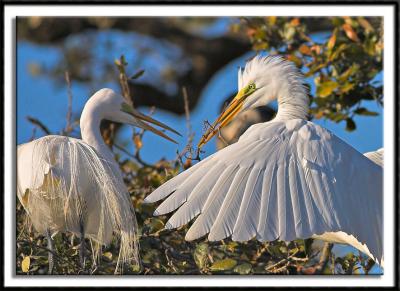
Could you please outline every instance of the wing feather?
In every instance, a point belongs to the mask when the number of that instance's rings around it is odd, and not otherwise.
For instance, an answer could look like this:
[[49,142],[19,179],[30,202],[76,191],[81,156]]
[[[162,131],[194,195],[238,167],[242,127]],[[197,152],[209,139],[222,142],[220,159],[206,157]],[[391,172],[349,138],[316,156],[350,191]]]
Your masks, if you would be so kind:
[[242,198],[244,193],[244,189],[246,185],[246,182],[250,172],[249,168],[240,168],[237,172],[228,191],[218,214],[216,220],[211,229],[208,239],[211,241],[221,240],[231,235],[234,227],[239,210]]
[[290,180],[289,185],[289,191],[291,195],[290,199],[293,207],[294,225],[296,237],[300,237],[305,234],[309,234],[309,225],[307,208],[305,204],[304,196],[304,192],[301,185],[297,171],[297,162],[292,156],[289,161],[288,172]]
[[[199,182],[210,169],[207,166],[198,168],[195,172],[191,174],[190,179],[184,180],[180,187],[176,189],[172,196],[171,195],[159,206],[154,214],[157,215],[163,215],[170,212],[174,210],[180,206],[185,202],[186,202],[191,191]],[[176,183],[175,186],[179,186]]]
[[238,216],[233,232],[232,239],[236,241],[246,241],[252,238],[256,235],[258,218],[261,202],[263,175],[264,177],[264,170],[255,168],[252,172],[247,182],[243,200],[241,204]]
[[222,174],[216,183],[212,190],[203,207],[199,216],[195,221],[187,233],[185,239],[190,241],[198,238],[208,233],[214,223],[219,211],[228,191],[234,177],[235,177],[237,166],[230,165]]
[[229,236],[238,241],[247,240],[255,236],[260,241],[271,241],[276,239],[291,240],[298,238],[305,238],[326,233],[342,232],[348,234],[348,243],[353,245],[355,240],[366,243],[373,256],[379,260],[383,257],[382,246],[382,168],[378,165],[382,160],[383,152],[371,155],[376,161],[371,161],[327,130],[310,122],[302,120],[277,121],[254,125],[248,129],[236,143],[225,148],[199,163],[191,169],[172,179],[149,196],[148,201],[158,200],[175,191],[161,206],[163,213],[175,209],[181,205],[168,223],[168,227],[177,227],[186,223],[200,214],[188,232],[186,239],[194,239],[209,233],[209,240],[219,240]]
[[276,214],[277,206],[277,189],[276,185],[277,169],[277,165],[272,163],[267,166],[264,175],[262,190],[262,199],[261,203],[259,219],[257,229],[257,239],[261,241],[272,241],[278,238],[278,232],[276,223],[277,213]]
[[211,164],[212,156],[211,156],[201,162],[195,165],[171,179],[166,182],[160,187],[154,191],[144,199],[144,203],[150,203],[158,201],[166,197],[176,190],[183,182],[190,177],[190,179],[202,178],[200,176],[196,176],[196,171],[202,168],[207,168]]
[[320,214],[314,200],[313,201],[312,195],[310,192],[310,188],[306,181],[304,167],[298,162],[296,163],[297,169],[297,177],[299,182],[300,188],[302,191],[307,213],[307,217],[304,217],[303,221],[308,221],[308,228],[307,232],[300,234],[299,238],[308,237],[309,234],[318,232],[318,223],[321,219]]
[[191,192],[187,202],[182,205],[167,222],[166,228],[175,228],[184,225],[192,219],[199,214],[207,198],[219,176],[219,173],[225,168],[225,164],[219,163],[214,165],[210,171],[205,175],[201,179]]

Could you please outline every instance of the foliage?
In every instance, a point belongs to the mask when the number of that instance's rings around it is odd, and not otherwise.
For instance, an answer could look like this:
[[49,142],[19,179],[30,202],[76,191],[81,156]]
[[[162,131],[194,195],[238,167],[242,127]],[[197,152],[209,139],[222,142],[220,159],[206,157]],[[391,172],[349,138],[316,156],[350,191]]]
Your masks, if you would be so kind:
[[382,84],[373,80],[382,70],[383,44],[383,25],[382,18],[344,17],[330,17],[331,26],[326,31],[326,39],[320,42],[314,41],[309,31],[310,23],[319,21],[318,19],[308,18],[266,17],[264,18],[243,18],[241,24],[233,25],[234,30],[245,32],[248,36],[255,51],[267,51],[272,54],[280,54],[292,61],[304,72],[306,76],[312,78],[316,87],[315,96],[310,96],[312,104],[311,113],[314,118],[325,118],[337,122],[345,121],[347,130],[351,131],[357,129],[353,117],[357,115],[374,116],[378,113],[369,111],[362,105],[363,101],[375,100],[383,106]]
[[[151,204],[143,204],[143,199],[160,185],[177,174],[182,169],[179,161],[160,161],[154,165],[148,166],[143,166],[131,159],[123,159],[116,155],[135,209],[139,227],[140,239],[140,252],[143,266],[143,270],[133,270],[127,265],[124,270],[124,274],[202,274],[293,274],[306,273],[307,268],[318,264],[321,249],[317,247],[309,247],[310,241],[297,240],[288,244],[280,241],[264,243],[253,240],[243,243],[234,242],[229,239],[218,242],[209,242],[205,237],[190,243],[185,241],[184,237],[190,225],[182,227],[177,230],[163,230],[168,216],[153,217],[152,215],[157,205]],[[47,274],[47,263],[46,239],[30,228],[23,207],[18,203],[17,210],[17,274]],[[79,247],[79,239],[70,234],[58,234],[54,237],[56,250],[54,274],[80,274],[80,268],[78,251]],[[114,241],[108,246],[103,248],[102,263],[95,268],[91,268],[90,243],[86,239],[87,253],[87,261],[86,266],[91,274],[113,274],[118,254],[118,242]],[[328,274],[341,272],[346,274],[357,273],[361,267],[360,258],[366,265],[368,260],[349,253],[345,258],[336,258],[336,270],[330,262],[321,273]]]

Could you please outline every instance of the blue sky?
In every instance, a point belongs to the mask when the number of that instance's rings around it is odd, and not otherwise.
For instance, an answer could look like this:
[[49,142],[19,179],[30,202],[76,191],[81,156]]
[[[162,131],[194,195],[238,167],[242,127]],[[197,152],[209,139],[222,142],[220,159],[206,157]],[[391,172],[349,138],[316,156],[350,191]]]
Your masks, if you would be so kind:
[[[18,88],[17,109],[17,143],[27,142],[32,135],[33,125],[26,120],[27,115],[37,118],[43,122],[52,132],[57,133],[65,126],[65,118],[67,110],[67,89],[65,85],[56,84],[47,78],[38,76],[32,76],[27,68],[33,63],[38,63],[46,67],[50,67],[62,57],[61,52],[56,48],[42,47],[23,42],[18,44],[18,69],[17,84]],[[216,74],[204,90],[198,106],[191,113],[191,122],[195,135],[195,143],[201,136],[204,120],[213,121],[219,113],[219,109],[225,98],[237,90],[237,68],[244,65],[246,59],[251,53],[233,61]],[[330,130],[345,141],[361,152],[371,151],[382,147],[383,133],[383,108],[374,101],[364,102],[363,106],[380,114],[376,117],[355,116],[357,128],[354,132],[346,132],[344,122],[337,124],[328,120],[321,119],[313,121],[323,126]],[[176,137],[179,145],[173,144],[150,133],[145,134],[143,142],[142,157],[149,162],[156,162],[161,158],[174,159],[176,154],[176,150],[182,150],[186,144],[186,125],[184,116],[180,116],[161,110],[156,110],[154,117],[170,125],[183,134],[182,138]],[[79,116],[85,102],[94,91],[101,88],[91,88],[87,85],[81,84],[72,80],[73,108],[74,115]],[[130,55],[129,50],[122,44],[108,58],[113,59],[118,58],[121,54]],[[128,125],[120,133],[121,139],[129,141],[133,130]],[[155,64],[151,61],[142,62],[147,75],[153,75],[150,68]],[[215,151],[215,143],[211,142],[203,148],[207,155]],[[105,84],[101,87],[109,86],[118,91],[118,84]],[[133,143],[127,143],[127,149],[133,152]],[[312,93],[315,89],[312,80],[308,80],[312,87]],[[149,108],[140,108],[142,112],[147,113]],[[42,131],[37,131],[36,137],[43,135]],[[114,38],[116,40],[122,42],[122,36]],[[152,78],[144,77],[145,82]],[[380,74],[377,79],[381,79],[383,74]]]
[[[56,84],[46,77],[32,76],[29,72],[29,66],[36,63],[49,68],[63,57],[60,49],[43,46],[39,46],[24,42],[19,42],[17,50],[18,65],[17,70],[17,144],[27,142],[32,135],[33,125],[26,120],[27,115],[37,118],[43,122],[52,132],[57,134],[65,125],[68,98],[66,85]],[[203,120],[213,121],[218,115],[221,105],[225,98],[237,90],[237,68],[245,65],[245,59],[250,55],[245,55],[233,61],[216,74],[203,91],[199,104],[191,113],[191,123],[193,130],[196,134],[194,140],[196,144],[202,134]],[[345,123],[337,124],[327,120],[314,120],[315,123],[322,125],[361,152],[376,150],[383,146],[383,109],[376,102],[372,101],[362,104],[368,109],[379,113],[378,117],[371,117],[355,116],[357,128],[353,133],[345,131]],[[150,164],[163,158],[170,159],[175,159],[177,150],[181,151],[186,146],[186,126],[185,117],[157,109],[153,117],[173,127],[182,133],[183,137],[174,136],[180,145],[174,144],[150,133],[146,133],[143,140],[142,158]],[[148,38],[144,39],[134,34],[126,34],[114,32],[98,33],[98,41],[113,41],[113,51],[106,51],[100,45],[96,51],[98,58],[108,58],[112,60],[123,54],[129,59],[135,56],[130,41],[135,42],[139,37],[141,43],[146,42],[155,49],[161,50],[162,46]],[[79,116],[85,102],[95,90],[108,86],[119,91],[118,84],[104,84],[98,88],[92,88],[87,85],[72,80],[73,108],[74,115]],[[161,55],[158,59],[142,60],[140,68],[145,69],[144,81],[150,82],[155,73],[154,67],[161,66],[167,61],[167,57]],[[223,33],[229,23],[226,19],[220,21],[211,29],[199,32],[211,37]],[[125,125],[120,134],[121,140],[127,140],[126,149],[133,153],[133,143],[129,142],[132,134],[132,128]],[[215,151],[215,142],[211,142],[203,148],[206,152],[204,157]],[[335,246],[335,251],[339,253],[348,252],[348,247]],[[327,36],[323,34],[314,36],[317,41]],[[149,108],[140,108],[141,112],[148,113]],[[312,80],[308,80],[312,87],[312,94],[315,90]],[[36,138],[43,135],[42,131],[37,131]],[[172,46],[171,54],[179,54]],[[382,80],[382,73],[376,79]],[[133,67],[132,71],[138,69]]]

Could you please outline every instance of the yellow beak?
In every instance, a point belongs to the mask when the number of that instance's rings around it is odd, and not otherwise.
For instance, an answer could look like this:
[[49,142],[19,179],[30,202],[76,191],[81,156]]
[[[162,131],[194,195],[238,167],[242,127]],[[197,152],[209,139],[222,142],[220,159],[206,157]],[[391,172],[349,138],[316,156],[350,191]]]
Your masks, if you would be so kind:
[[[147,116],[134,109],[134,108],[126,103],[122,103],[122,110],[131,115],[135,118],[135,125],[139,127],[152,132],[168,140],[177,144],[177,142],[161,131],[157,129],[146,123],[147,122],[158,126],[162,128],[170,131],[180,136],[182,135],[177,131],[161,122],[156,120],[149,116]],[[142,121],[147,121],[145,122]]]
[[244,89],[240,90],[228,106],[214,122],[211,126],[202,137],[198,144],[199,149],[209,141],[212,137],[216,135],[218,131],[228,124],[241,110],[243,106],[244,100],[250,95],[246,93],[246,88],[242,88]]

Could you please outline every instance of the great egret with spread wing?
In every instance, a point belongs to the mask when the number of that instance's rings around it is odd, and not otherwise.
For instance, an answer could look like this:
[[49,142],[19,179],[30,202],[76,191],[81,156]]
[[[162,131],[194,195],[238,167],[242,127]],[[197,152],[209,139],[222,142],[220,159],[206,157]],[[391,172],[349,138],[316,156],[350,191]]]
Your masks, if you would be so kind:
[[175,130],[135,110],[119,95],[110,89],[101,89],[88,100],[84,107],[80,121],[82,140],[64,136],[50,135],[18,146],[17,155],[17,190],[18,198],[28,214],[36,230],[46,235],[48,240],[49,256],[49,274],[53,269],[53,250],[52,235],[58,231],[70,231],[81,238],[80,253],[80,261],[84,269],[85,253],[84,238],[88,236],[94,243],[94,258],[99,259],[101,251],[101,245],[110,244],[114,232],[120,240],[120,250],[116,270],[126,262],[139,264],[137,228],[133,206],[118,165],[114,159],[113,154],[103,140],[100,131],[100,123],[103,119],[132,125],[145,129],[174,142],[170,137],[147,123],[151,123],[178,134]]
[[198,216],[185,236],[186,240],[193,240],[207,234],[210,241],[221,240],[230,236],[236,241],[247,241],[254,237],[261,241],[272,241],[278,239],[285,241],[314,237],[329,241],[345,242],[372,257],[379,264],[383,264],[382,211],[382,167],[369,159],[326,129],[306,120],[309,109],[309,99],[303,76],[292,63],[278,56],[262,57],[258,55],[247,63],[243,71],[239,68],[238,93],[226,109],[212,125],[199,142],[199,149],[207,142],[239,112],[277,100],[278,112],[272,121],[252,125],[237,142],[213,154],[162,185],[147,197],[144,202],[154,202],[168,197],[155,211],[155,215],[166,214],[178,208],[166,224],[166,228],[175,228],[183,225]]

